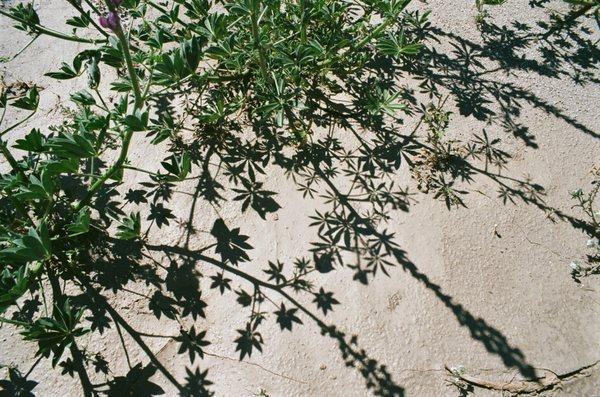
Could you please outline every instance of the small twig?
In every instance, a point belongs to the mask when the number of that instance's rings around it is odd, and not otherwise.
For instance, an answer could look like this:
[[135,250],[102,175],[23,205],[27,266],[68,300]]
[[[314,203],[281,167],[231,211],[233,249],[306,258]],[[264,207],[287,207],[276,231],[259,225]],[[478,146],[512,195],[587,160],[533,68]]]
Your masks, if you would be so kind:
[[528,380],[512,380],[508,382],[484,380],[476,377],[453,370],[448,365],[443,365],[451,376],[455,377],[470,385],[490,390],[501,391],[517,394],[530,394],[539,393],[553,388],[565,380],[572,378],[580,374],[584,371],[598,365],[600,360],[593,363],[560,375],[548,369],[538,369],[548,372],[545,376],[536,379]]

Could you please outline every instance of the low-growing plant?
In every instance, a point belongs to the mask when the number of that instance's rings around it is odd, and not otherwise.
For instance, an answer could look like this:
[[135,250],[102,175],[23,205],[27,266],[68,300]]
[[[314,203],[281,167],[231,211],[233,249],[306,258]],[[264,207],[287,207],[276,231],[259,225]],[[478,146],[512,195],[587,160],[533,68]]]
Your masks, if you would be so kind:
[[[263,350],[265,339],[260,327],[271,317],[282,331],[293,331],[308,319],[337,343],[346,365],[358,368],[367,385],[380,395],[401,395],[402,389],[394,383],[386,367],[368,356],[353,336],[348,336],[297,301],[296,294],[302,292],[324,317],[340,304],[332,292],[309,277],[347,266],[356,281],[366,285],[373,276],[399,264],[437,296],[486,348],[528,376],[532,373],[519,350],[510,346],[498,332],[454,302],[412,264],[384,225],[390,210],[408,211],[413,194],[398,185],[393,173],[406,163],[420,190],[430,192],[449,208],[464,207],[465,184],[478,173],[498,184],[503,202],[519,200],[546,209],[540,185],[499,174],[511,155],[501,148],[501,139],[484,131],[462,141],[447,135],[451,114],[444,105],[451,92],[460,111],[491,123],[491,112],[479,95],[487,89],[503,110],[502,126],[533,147],[532,138],[512,119],[516,106],[507,92],[493,91],[488,81],[453,85],[485,74],[476,54],[462,40],[455,52],[467,67],[424,45],[434,35],[428,13],[407,9],[411,0],[243,0],[221,1],[195,0],[107,0],[103,2],[68,0],[74,14],[63,22],[69,27],[59,31],[46,26],[33,3],[22,2],[0,11],[32,39],[17,55],[42,35],[85,45],[85,49],[45,75],[58,81],[75,79],[82,89],[71,93],[60,124],[22,131],[35,114],[44,91],[34,83],[0,84],[0,152],[6,161],[0,181],[0,321],[18,327],[24,339],[38,343],[38,362],[47,357],[67,375],[79,374],[84,394],[124,395],[142,389],[163,390],[149,380],[157,369],[184,395],[211,395],[207,370],[187,369],[183,386],[155,359],[141,337],[167,338],[179,345],[179,354],[188,354],[191,363],[208,353],[210,331],[183,322],[204,317],[206,306],[198,280],[203,277],[194,266],[199,262],[217,269],[206,278],[210,289],[229,295],[249,314],[232,341],[241,360]],[[241,212],[253,211],[263,219],[280,209],[275,192],[266,189],[270,164],[281,168],[305,197],[322,199],[328,207],[309,217],[317,238],[307,255],[286,263],[274,258],[259,274],[241,268],[250,261],[251,239],[238,228],[232,228],[219,216],[205,233],[216,242],[208,247],[215,256],[190,248],[190,237],[198,231],[192,220],[200,197],[215,208],[226,199],[239,203]],[[159,319],[178,323],[178,335],[152,335],[133,329],[101,292],[123,290],[128,282],[144,282],[152,292],[146,297],[149,309]],[[130,371],[126,376],[113,375],[103,355],[78,346],[77,339],[91,332],[103,333],[113,323],[128,333],[150,358],[149,366],[133,365],[123,342]],[[187,222],[177,219],[166,205],[180,185],[197,183]],[[151,244],[150,228],[160,227],[181,221],[182,244]],[[130,154],[137,143],[160,154],[153,169],[141,169]],[[11,380],[26,393],[34,386],[15,368],[8,369]],[[404,115],[416,115],[419,121],[412,131],[402,131]],[[127,191],[121,187],[134,172],[146,179]],[[107,378],[105,383],[93,384],[87,374],[88,367]],[[359,144],[349,149],[341,143],[340,134],[351,136]],[[334,181],[343,175],[352,182],[344,191]],[[416,89],[405,86],[404,75],[420,80]],[[149,255],[156,250],[165,254],[167,265]],[[428,95],[427,103],[420,103],[413,90]],[[423,138],[415,134],[421,126],[427,127]],[[483,339],[493,334],[494,344]]]
[[571,193],[572,198],[577,203],[572,207],[580,209],[587,219],[587,227],[586,231],[588,238],[586,245],[588,251],[585,261],[575,260],[570,263],[572,279],[580,284],[581,278],[600,273],[600,209],[598,206],[600,187],[600,169],[596,167],[592,172],[594,177],[591,183],[591,189],[587,192],[580,188]]
[[[0,321],[18,326],[26,340],[38,341],[40,357],[52,357],[52,366],[58,365],[68,347],[73,355],[60,366],[81,368],[90,358],[76,349],[75,339],[90,330],[79,325],[84,311],[96,309],[71,303],[60,284],[65,279],[81,286],[90,285],[85,263],[86,254],[97,244],[94,236],[108,233],[123,241],[145,241],[140,211],[127,215],[101,208],[108,187],[121,182],[127,172],[147,173],[157,191],[188,179],[194,168],[206,162],[181,144],[181,133],[192,128],[201,139],[218,144],[231,138],[237,123],[274,128],[283,145],[300,146],[310,138],[319,118],[310,116],[320,109],[336,108],[333,96],[354,89],[362,89],[347,111],[354,116],[379,122],[383,117],[395,118],[407,108],[399,92],[384,78],[365,71],[368,64],[385,60],[407,65],[423,46],[414,30],[427,24],[427,15],[404,14],[410,0],[378,0],[369,2],[250,0],[221,1],[177,0],[166,5],[150,0],[107,0],[102,3],[69,1],[77,15],[63,21],[73,29],[69,34],[46,27],[32,3],[22,3],[0,10],[0,14],[15,21],[15,27],[31,35],[33,40],[42,35],[88,45],[86,49],[45,76],[58,80],[87,79],[87,88],[72,93],[64,121],[45,130],[33,129],[9,146],[7,136],[36,114],[41,90],[35,84],[22,93],[6,85],[0,94],[1,124],[8,112],[24,118],[0,131],[0,150],[11,169],[1,175],[2,204],[0,311],[8,314],[29,291],[41,294],[46,302],[45,284],[50,286],[55,308],[45,316],[35,319],[35,309],[29,316],[15,312],[12,319],[1,316]],[[242,359],[264,343],[257,329],[265,314],[254,310],[264,298],[257,283],[253,295],[239,290],[239,304],[253,307],[250,321],[235,340]],[[144,133],[149,144],[172,143],[159,172],[137,169],[128,162],[133,138]],[[249,179],[243,179],[235,200],[243,200],[242,211],[252,207],[263,217],[277,206],[250,169]],[[211,233],[220,241],[215,250],[223,256],[223,263],[235,264],[249,259],[243,251],[251,247],[222,223],[216,222]],[[277,287],[311,291],[313,287],[304,278],[313,268],[308,262],[298,262],[293,277],[285,277],[281,266],[274,265],[266,272]],[[205,332],[198,332],[182,330],[182,350],[201,354]],[[282,303],[274,314],[283,331],[302,323],[293,309]],[[153,311],[173,319],[175,315],[166,296],[157,291],[149,303]],[[157,225],[167,224],[172,215],[161,203],[152,202],[148,219]],[[315,304],[326,314],[338,301],[322,288],[315,295]],[[214,276],[212,286],[224,293],[232,283],[223,271]],[[183,99],[183,109],[164,108],[162,100],[175,97]],[[203,394],[209,382],[201,381],[195,393]],[[108,68],[116,70],[116,79],[107,83]],[[108,85],[116,97],[109,99],[101,84]],[[85,375],[82,379],[84,390],[91,390]],[[369,81],[366,86],[355,84],[360,78]],[[335,330],[323,331],[337,337]]]

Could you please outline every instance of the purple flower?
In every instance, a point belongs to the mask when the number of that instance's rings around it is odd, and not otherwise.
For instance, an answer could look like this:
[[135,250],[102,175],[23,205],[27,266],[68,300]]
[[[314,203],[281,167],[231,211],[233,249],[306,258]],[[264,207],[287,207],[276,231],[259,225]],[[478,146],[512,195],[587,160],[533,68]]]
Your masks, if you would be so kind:
[[112,4],[116,7],[119,7],[120,5],[123,1],[124,0],[111,0]]
[[111,30],[115,31],[117,28],[119,24],[119,17],[117,13],[113,11],[112,11],[107,14],[107,16],[100,16],[99,18],[99,22],[102,27],[111,29]]

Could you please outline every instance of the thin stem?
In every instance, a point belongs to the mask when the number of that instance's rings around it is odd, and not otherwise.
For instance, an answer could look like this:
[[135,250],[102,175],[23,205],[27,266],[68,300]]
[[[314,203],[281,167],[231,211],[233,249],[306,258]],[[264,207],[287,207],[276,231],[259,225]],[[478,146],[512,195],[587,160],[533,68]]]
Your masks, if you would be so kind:
[[[75,211],[78,211],[89,203],[97,191],[103,186],[105,182],[121,168],[126,160],[133,132],[131,129],[127,129],[123,137],[123,142],[116,162],[110,167],[93,183],[85,196],[75,207]],[[143,103],[143,98],[140,90],[138,78],[134,68],[127,39],[126,38],[120,25],[118,25],[115,32],[121,44],[128,71],[132,84],[135,99],[134,106],[134,111],[140,109]],[[112,6],[107,3],[107,5]]]
[[41,25],[37,24],[30,23],[30,22],[0,9],[0,15],[3,15],[18,22],[25,24],[35,32],[39,34],[44,34],[61,39],[69,41],[92,44],[103,43],[107,41],[103,39],[88,39],[72,35],[68,35],[45,27]]
[[259,60],[261,73],[266,82],[268,79],[268,74],[266,62],[266,55],[264,54],[264,50],[261,44],[259,34],[258,23],[258,19],[256,13],[256,7],[252,7],[251,12],[251,17],[252,33],[255,45],[257,47],[259,54]]
[[391,24],[395,20],[392,18],[387,18],[368,35],[365,37],[354,46],[353,47],[354,49],[358,49],[367,44],[370,40],[378,35]]
[[128,169],[144,173],[155,176],[158,175],[157,173],[139,168],[137,167],[126,165],[123,166],[124,169]]
[[[171,16],[168,10],[160,5],[152,1],[148,0],[144,2],[149,5],[153,8],[165,15],[171,18]],[[203,33],[193,26],[177,17],[175,21],[184,27],[189,29],[196,33],[200,34],[204,34]]]
[[12,169],[20,175],[23,179],[23,180],[27,180],[27,178],[25,174],[18,164],[18,163],[8,149],[6,143],[0,139],[0,151],[4,157],[5,157]]
[[11,57],[11,61],[15,59],[27,49],[33,42],[39,38],[40,34],[38,33],[24,46],[14,55]]
[[98,8],[89,0],[84,0],[89,7],[98,15],[102,15],[101,14]]
[[83,17],[97,29],[101,34],[107,38],[110,36],[105,32],[103,28],[96,23],[94,19],[89,16],[77,1],[78,0],[67,0],[81,15]]
[[152,64],[152,66],[149,70],[149,74],[145,89],[142,95],[142,98],[147,98],[150,88],[151,88],[154,70],[154,64]]
[[4,317],[0,317],[0,323],[4,323],[21,326],[25,326],[25,327],[29,325],[28,323],[15,320],[12,320]]
[[11,131],[25,122],[31,118],[35,113],[35,111],[34,111],[21,121],[17,122],[6,129],[4,131],[0,132],[0,137],[4,136],[7,133]]
[[1,125],[5,117],[8,106],[7,102],[4,107],[1,115],[0,116],[0,125]]
[[109,108],[107,104],[100,93],[97,87],[93,90],[95,91],[103,106],[105,111],[109,112]]
[[135,100],[135,110],[139,109],[142,105],[143,99],[140,88],[137,74],[136,74],[130,52],[129,45],[127,38],[126,38],[120,25],[118,25],[115,33],[120,41],[123,48],[123,54],[126,62],[127,68],[132,84]]

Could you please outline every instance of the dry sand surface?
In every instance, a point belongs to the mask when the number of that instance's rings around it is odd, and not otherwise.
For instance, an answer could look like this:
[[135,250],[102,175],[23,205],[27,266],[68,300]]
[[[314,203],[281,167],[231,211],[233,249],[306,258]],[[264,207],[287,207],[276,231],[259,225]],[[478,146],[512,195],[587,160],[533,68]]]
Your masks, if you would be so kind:
[[[101,353],[110,365],[110,378],[130,375],[130,381],[170,396],[178,394],[176,384],[185,382],[187,368],[208,369],[216,396],[363,396],[373,394],[378,388],[367,388],[365,373],[385,365],[372,381],[385,391],[396,385],[408,396],[460,396],[445,367],[464,367],[465,376],[513,388],[518,380],[533,376],[543,377],[540,383],[557,381],[542,396],[600,396],[600,284],[597,275],[576,283],[570,277],[569,261],[584,257],[587,236],[567,219],[579,219],[583,215],[573,208],[569,192],[580,187],[589,188],[592,167],[600,165],[600,91],[598,83],[579,84],[573,77],[576,66],[561,62],[562,76],[547,75],[539,70],[548,64],[533,45],[517,50],[522,59],[512,59],[512,68],[487,55],[480,58],[488,72],[478,77],[479,100],[499,116],[507,102],[519,111],[511,120],[526,130],[527,139],[507,132],[500,122],[488,122],[457,108],[460,85],[448,96],[447,106],[452,112],[448,137],[460,139],[485,131],[491,138],[501,138],[500,148],[512,156],[501,173],[518,181],[529,178],[544,189],[543,201],[507,203],[498,195],[499,182],[481,173],[464,186],[466,207],[447,209],[444,202],[418,190],[405,167],[393,177],[395,183],[409,188],[414,195],[407,211],[388,211],[389,220],[380,226],[404,252],[404,258],[395,257],[394,267],[387,267],[388,276],[380,272],[365,285],[353,279],[354,271],[348,267],[310,276],[311,281],[331,292],[340,303],[326,316],[317,312],[310,296],[297,295],[298,301],[344,334],[348,346],[341,346],[336,338],[322,335],[319,325],[305,313],[297,312],[303,324],[295,324],[292,332],[282,331],[273,320],[260,329],[266,345],[240,362],[235,347],[236,329],[243,328],[248,312],[235,303],[236,295],[209,288],[215,269],[201,258],[194,263],[195,272],[180,273],[191,288],[202,289],[202,298],[208,305],[205,318],[185,317],[183,326],[207,331],[206,357],[191,364],[187,354],[178,354],[179,343],[167,338],[140,336],[134,340],[128,330],[111,323],[102,335],[95,333],[80,338],[79,345],[90,352]],[[306,197],[280,167],[270,164],[260,178],[281,208],[261,218],[255,211],[242,212],[234,192],[225,193],[225,199],[213,206],[202,198],[194,201],[195,180],[183,182],[168,205],[175,216],[166,226],[152,228],[148,240],[155,246],[187,246],[190,251],[217,258],[213,248],[201,251],[215,242],[209,232],[218,217],[248,237],[250,260],[239,268],[260,278],[268,261],[290,263],[297,258],[311,256],[312,243],[317,240],[311,217],[332,207],[322,195],[332,187],[320,182],[315,197]],[[473,3],[465,0],[437,0],[410,6],[432,9],[431,23],[446,34],[430,44],[459,65],[467,61],[457,54],[461,45],[498,55],[515,45],[514,22],[536,28],[536,21],[548,21],[548,9],[531,8],[525,0],[510,0],[503,6],[491,9],[488,21],[499,27],[492,44],[492,34],[483,35],[477,28]],[[14,60],[0,64],[0,75],[5,82],[34,81],[42,85],[40,116],[8,138],[12,141],[33,128],[60,122],[59,105],[66,104],[69,93],[86,85],[82,79],[59,82],[43,76],[86,47],[42,37]],[[131,282],[121,291],[103,290],[110,303],[134,330],[146,334],[177,335],[181,325],[164,315],[158,319],[147,302],[158,287],[141,282]],[[61,375],[62,367],[52,369],[49,360],[43,360],[28,377],[38,383],[33,392],[40,396],[77,396],[83,394],[78,376]],[[35,345],[23,341],[13,327],[0,327],[0,363],[15,365],[25,372],[35,360]],[[135,138],[131,158],[132,165],[157,170],[165,146],[150,146],[141,134]],[[0,57],[16,53],[29,38],[11,27],[6,18],[0,18]],[[43,19],[58,28],[69,11],[67,2],[40,0],[35,3]],[[177,264],[177,253],[157,250],[149,252],[160,266],[156,273],[163,281]],[[138,188],[145,175],[129,171],[120,191]],[[352,191],[350,180],[341,173],[331,179],[340,192]],[[346,347],[364,359],[353,367],[344,365],[343,351]],[[346,130],[339,133],[343,146],[355,148],[357,138]],[[473,396],[502,396],[502,391],[473,387]],[[192,224],[196,231],[187,241],[184,226],[194,205]],[[93,384],[106,382],[105,376],[89,369]],[[232,275],[234,289],[250,286],[245,280]],[[372,208],[364,202],[351,203],[359,213]],[[271,300],[282,301],[275,291],[264,292]],[[408,117],[403,128],[412,129],[417,121]],[[598,27],[589,24],[593,37],[599,39]],[[140,363],[144,370],[137,373],[128,369]],[[597,64],[588,68],[598,79]],[[496,99],[493,92],[501,92],[508,97]],[[125,356],[120,334],[129,353]]]

